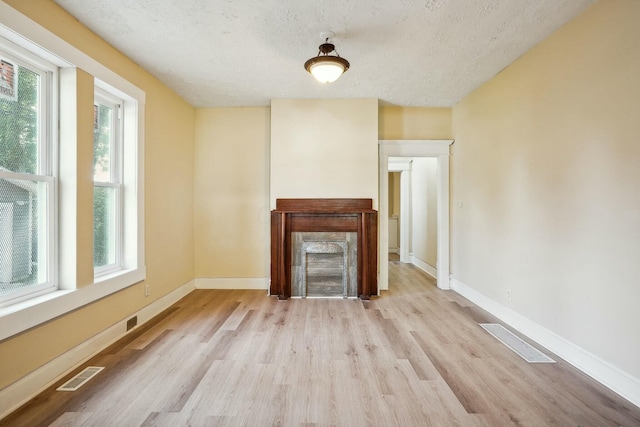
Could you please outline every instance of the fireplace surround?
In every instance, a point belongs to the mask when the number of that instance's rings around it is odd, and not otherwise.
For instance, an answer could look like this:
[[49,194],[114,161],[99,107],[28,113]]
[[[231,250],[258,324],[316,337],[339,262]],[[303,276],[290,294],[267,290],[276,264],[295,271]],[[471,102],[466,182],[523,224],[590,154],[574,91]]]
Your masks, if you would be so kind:
[[301,232],[357,232],[357,296],[363,299],[368,299],[373,295],[377,295],[377,211],[372,210],[372,199],[276,199],[276,209],[271,212],[271,275],[270,294],[284,300],[292,296],[292,233]]

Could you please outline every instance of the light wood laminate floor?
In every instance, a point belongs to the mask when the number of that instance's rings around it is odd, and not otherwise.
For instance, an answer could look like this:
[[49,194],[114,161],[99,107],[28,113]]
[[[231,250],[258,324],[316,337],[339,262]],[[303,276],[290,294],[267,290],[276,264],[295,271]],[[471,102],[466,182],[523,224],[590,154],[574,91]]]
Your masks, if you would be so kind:
[[316,299],[279,301],[260,291],[196,290],[155,319],[139,327],[84,365],[106,366],[100,374],[76,392],[57,392],[52,388],[0,422],[4,426],[380,426],[640,426],[640,410],[548,352],[558,364],[528,364],[479,327],[477,323],[498,321],[453,292],[437,290],[432,279],[413,266],[390,262],[390,290],[372,301],[332,299]]

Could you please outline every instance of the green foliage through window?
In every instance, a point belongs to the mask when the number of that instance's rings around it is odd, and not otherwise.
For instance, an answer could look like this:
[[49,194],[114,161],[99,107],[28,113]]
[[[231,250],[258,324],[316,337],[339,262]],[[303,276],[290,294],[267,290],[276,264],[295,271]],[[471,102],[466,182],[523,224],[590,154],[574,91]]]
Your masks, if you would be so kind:
[[113,157],[116,130],[114,123],[115,114],[114,107],[97,102],[94,106],[94,182],[98,184],[94,188],[94,267],[103,267],[116,262],[116,210],[117,206],[116,189],[112,186],[103,186],[99,184],[114,184]]
[[26,68],[17,66],[18,70],[17,91],[18,95],[16,100],[0,97],[0,167],[13,172],[33,174],[37,173],[38,133],[38,97],[39,75]]

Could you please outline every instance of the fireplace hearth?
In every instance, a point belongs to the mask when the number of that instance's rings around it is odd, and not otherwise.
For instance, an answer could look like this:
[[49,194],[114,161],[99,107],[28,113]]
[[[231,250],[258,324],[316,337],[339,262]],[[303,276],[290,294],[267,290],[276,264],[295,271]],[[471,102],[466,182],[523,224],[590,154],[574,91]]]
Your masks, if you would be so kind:
[[292,288],[291,297],[340,297],[344,298],[357,297],[357,232],[293,232],[292,237]]

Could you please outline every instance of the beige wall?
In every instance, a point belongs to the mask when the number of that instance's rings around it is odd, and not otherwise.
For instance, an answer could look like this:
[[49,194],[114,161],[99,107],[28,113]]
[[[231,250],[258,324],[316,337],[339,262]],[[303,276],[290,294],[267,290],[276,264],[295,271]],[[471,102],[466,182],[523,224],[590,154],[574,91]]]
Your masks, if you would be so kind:
[[374,99],[324,99],[320,100],[300,99],[272,99],[271,114],[271,208],[275,207],[276,198],[372,198],[376,210],[378,198],[378,101]]
[[269,276],[268,268],[269,174],[270,108],[220,108],[198,109],[196,115],[195,206],[195,265],[196,277],[209,278],[265,278]]
[[389,198],[388,196],[389,204],[389,216],[400,216],[400,208],[401,186],[401,172],[390,172],[388,175]]
[[431,139],[452,139],[452,108],[446,108],[393,107],[388,106],[379,108],[378,134],[380,140],[408,140]]
[[[194,278],[193,199],[193,154],[195,110],[158,81],[88,30],[50,0],[8,0],[7,3],[139,87],[146,92],[145,143],[145,222],[147,280],[59,318],[0,343],[0,389],[6,386],[145,306]],[[90,239],[79,238],[77,252],[92,253]],[[83,191],[79,196],[78,206],[88,206],[85,196]],[[78,99],[92,99],[92,93],[79,93]],[[150,297],[144,297],[144,283],[150,285]]]
[[[640,2],[633,0],[599,1],[454,107],[454,142],[452,162],[452,273],[456,279],[554,332],[630,374],[640,379],[640,341],[638,337],[640,289],[638,279],[640,275],[640,126]],[[506,300],[506,289],[512,290],[512,301]]]
[[411,216],[412,220],[411,229],[411,245],[410,250],[415,258],[435,268],[437,259],[437,158],[413,158],[411,170]]

